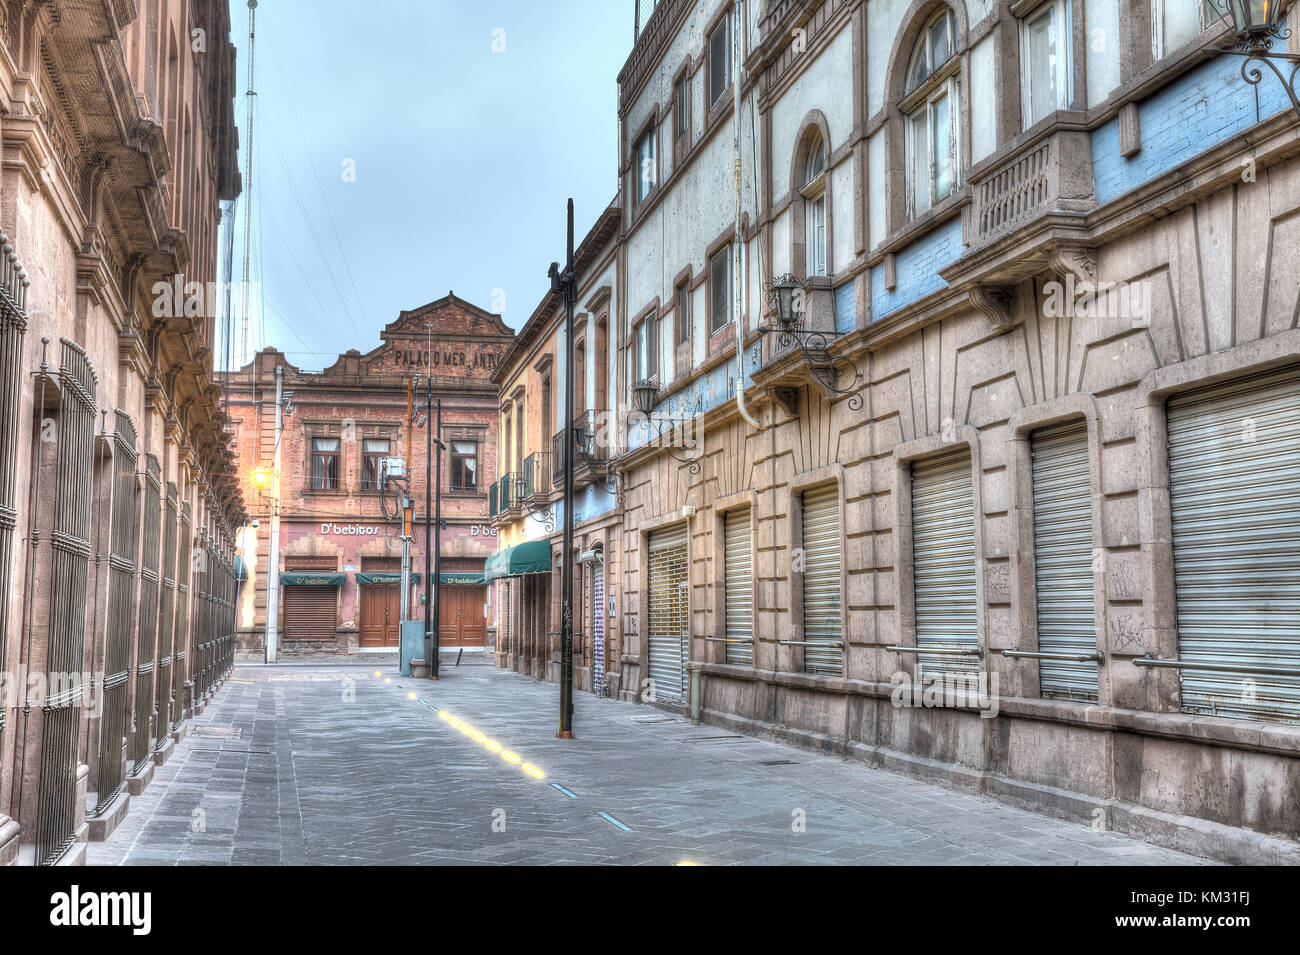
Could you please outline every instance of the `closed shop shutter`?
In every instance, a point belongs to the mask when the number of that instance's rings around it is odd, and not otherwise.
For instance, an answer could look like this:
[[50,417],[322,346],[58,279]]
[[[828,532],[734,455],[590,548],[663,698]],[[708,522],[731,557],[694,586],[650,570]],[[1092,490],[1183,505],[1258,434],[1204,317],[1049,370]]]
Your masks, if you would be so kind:
[[[964,450],[912,464],[913,563],[917,648],[977,648],[978,644],[974,515],[970,452]],[[920,672],[977,673],[978,656],[926,655],[919,657]]]
[[604,563],[597,560],[593,565],[592,576],[592,622],[593,644],[593,692],[598,696],[605,696],[605,608]]
[[841,578],[840,527],[838,507],[838,485],[831,485],[802,492],[802,544],[804,552],[803,594],[804,654],[805,672],[841,675],[843,671],[843,640],[841,616]]
[[[1034,431],[1031,440],[1038,647],[1043,652],[1093,653],[1097,651],[1092,560],[1093,542],[1090,475],[1086,423],[1079,421]],[[1097,666],[1094,662],[1040,660],[1040,694],[1045,697],[1097,701]]]
[[[1291,370],[1173,398],[1167,403],[1172,527],[1179,655],[1182,662],[1214,665],[1300,668],[1300,372]],[[1189,670],[1180,671],[1184,711],[1242,718],[1300,721],[1300,677]]]
[[333,640],[336,636],[338,591],[336,587],[286,585],[283,589],[285,640]]
[[681,702],[685,696],[686,634],[688,630],[687,571],[687,534],[685,524],[652,534],[649,541],[649,676],[654,684],[655,698],[660,701]]
[[725,519],[725,565],[724,569],[725,613],[725,637],[733,642],[725,644],[725,660],[729,663],[753,666],[753,589],[751,537],[751,508],[744,507],[727,512]]

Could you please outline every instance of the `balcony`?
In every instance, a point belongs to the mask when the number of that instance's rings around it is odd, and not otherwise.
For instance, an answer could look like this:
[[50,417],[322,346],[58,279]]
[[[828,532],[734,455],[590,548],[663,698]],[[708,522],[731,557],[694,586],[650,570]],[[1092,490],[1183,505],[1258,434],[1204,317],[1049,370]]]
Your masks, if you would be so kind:
[[984,167],[972,171],[969,177],[972,201],[963,224],[963,241],[974,252],[1009,238],[1029,226],[1074,225],[1096,207],[1093,184],[1090,137],[1086,131],[1061,129],[1013,148]]
[[531,509],[547,503],[552,486],[551,471],[551,452],[536,452],[527,456],[519,473],[519,481],[516,487],[516,499],[523,505]]
[[512,472],[504,475],[489,488],[489,518],[490,522],[507,521],[519,516],[520,506],[517,491],[520,484],[520,473]]
[[968,178],[970,202],[963,212],[962,233],[967,252],[957,261],[938,272],[954,288],[969,292],[971,303],[989,315],[996,325],[1015,323],[1011,289],[1028,278],[1049,271],[1087,283],[1095,279],[1095,258],[1087,227],[1087,215],[1097,208],[1093,180],[1091,141],[1087,131],[1060,127],[1014,146],[971,171]]

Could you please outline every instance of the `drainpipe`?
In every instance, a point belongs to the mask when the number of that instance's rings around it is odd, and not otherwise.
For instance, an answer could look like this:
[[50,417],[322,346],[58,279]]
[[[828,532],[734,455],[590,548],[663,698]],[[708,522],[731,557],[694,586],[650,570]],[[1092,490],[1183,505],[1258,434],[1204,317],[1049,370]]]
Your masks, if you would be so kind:
[[743,251],[743,233],[741,219],[741,162],[740,139],[741,113],[741,74],[740,41],[745,32],[742,0],[735,0],[733,15],[733,142],[735,237],[733,244],[733,285],[736,334],[736,407],[741,416],[755,429],[762,427],[746,407],[743,359],[745,330],[742,275]]

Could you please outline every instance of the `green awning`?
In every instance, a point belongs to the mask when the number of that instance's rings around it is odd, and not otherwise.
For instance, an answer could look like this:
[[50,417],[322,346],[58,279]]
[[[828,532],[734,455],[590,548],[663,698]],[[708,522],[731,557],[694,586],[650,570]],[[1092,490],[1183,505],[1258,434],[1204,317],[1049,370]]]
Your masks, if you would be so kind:
[[484,574],[479,572],[452,572],[450,573],[441,573],[439,578],[441,585],[464,586],[482,585],[486,582]]
[[239,555],[235,555],[234,559],[235,577],[236,581],[241,582],[247,580],[247,574],[246,567],[242,559]]
[[[357,584],[394,585],[400,585],[401,579],[401,571],[391,572],[357,572],[355,576]],[[421,575],[414,572],[409,575],[413,584],[419,584]]]
[[529,541],[494,553],[486,561],[484,577],[485,581],[528,574],[549,572],[552,568],[550,543],[546,541]]
[[346,574],[337,572],[307,572],[303,573],[283,572],[280,575],[280,583],[284,585],[305,586],[340,586],[346,581]]

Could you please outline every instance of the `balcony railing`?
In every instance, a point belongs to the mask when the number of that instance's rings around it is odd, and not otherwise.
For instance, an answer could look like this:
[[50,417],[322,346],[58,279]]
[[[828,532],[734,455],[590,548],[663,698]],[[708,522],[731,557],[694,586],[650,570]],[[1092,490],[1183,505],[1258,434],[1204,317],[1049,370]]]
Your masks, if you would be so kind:
[[530,500],[539,495],[547,495],[551,489],[551,452],[536,452],[525,457],[516,489],[518,498],[521,502]]
[[511,472],[503,476],[489,488],[489,518],[492,519],[519,506],[517,491],[520,475],[516,472]]
[[553,452],[552,456],[553,468],[553,487],[558,488],[563,487],[565,467],[565,431],[561,428],[552,438]]
[[1061,131],[1023,147],[971,176],[973,202],[966,224],[966,243],[973,248],[985,246],[1012,233],[1046,213],[1083,214],[1095,207],[1091,162],[1091,148],[1087,133]]

